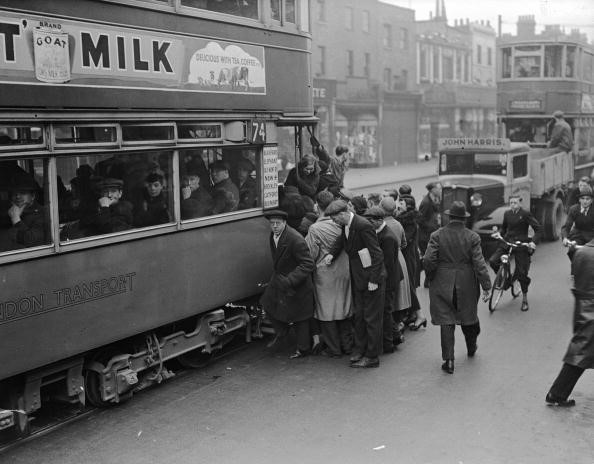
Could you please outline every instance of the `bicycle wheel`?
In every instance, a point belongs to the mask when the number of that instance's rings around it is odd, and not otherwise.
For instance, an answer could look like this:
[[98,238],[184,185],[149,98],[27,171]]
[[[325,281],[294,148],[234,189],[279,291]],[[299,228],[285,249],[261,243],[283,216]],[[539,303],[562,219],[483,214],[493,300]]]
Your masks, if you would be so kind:
[[521,288],[521,286],[518,280],[514,277],[511,284],[511,293],[514,298],[516,298],[522,293]]
[[499,269],[496,275],[489,300],[489,311],[494,312],[498,304],[504,291],[504,285],[506,281],[506,269],[503,264]]

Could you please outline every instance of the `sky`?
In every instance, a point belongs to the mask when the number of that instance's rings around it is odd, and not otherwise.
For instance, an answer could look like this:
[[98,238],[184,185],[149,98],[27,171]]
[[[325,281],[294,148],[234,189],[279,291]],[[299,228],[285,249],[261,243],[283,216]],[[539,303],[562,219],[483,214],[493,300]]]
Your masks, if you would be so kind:
[[[558,24],[565,27],[566,33],[575,28],[579,28],[581,32],[586,33],[590,41],[594,41],[594,0],[444,0],[448,24],[453,26],[455,19],[467,18],[471,21],[489,20],[492,27],[497,31],[498,15],[502,15],[502,32],[516,33],[516,23],[519,15],[535,15],[536,29],[539,33],[545,25]],[[436,0],[382,0],[382,1],[415,10],[415,20],[424,20],[429,19],[429,12],[435,12]]]

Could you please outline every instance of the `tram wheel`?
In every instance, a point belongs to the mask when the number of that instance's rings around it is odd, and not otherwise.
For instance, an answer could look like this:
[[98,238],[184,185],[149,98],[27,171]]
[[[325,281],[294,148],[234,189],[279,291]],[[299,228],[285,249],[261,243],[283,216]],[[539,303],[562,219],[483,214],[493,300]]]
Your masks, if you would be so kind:
[[176,358],[179,363],[185,368],[197,369],[206,367],[214,358],[214,352],[208,353],[202,351],[202,347],[188,352],[181,355]]
[[[93,406],[103,408],[112,407],[119,403],[111,401],[106,401],[102,399],[101,390],[101,374],[95,371],[88,369],[86,369],[84,373],[85,391],[86,400]],[[121,353],[114,348],[105,348],[107,349],[101,350],[91,357],[90,360],[101,364],[106,365],[111,358]],[[124,396],[120,397],[120,404],[130,398],[129,396]]]

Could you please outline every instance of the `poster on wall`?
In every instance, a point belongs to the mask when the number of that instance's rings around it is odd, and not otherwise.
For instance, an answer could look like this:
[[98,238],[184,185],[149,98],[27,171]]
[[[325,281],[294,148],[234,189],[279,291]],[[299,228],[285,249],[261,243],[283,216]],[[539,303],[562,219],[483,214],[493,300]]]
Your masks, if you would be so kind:
[[278,205],[278,146],[266,146],[263,150],[263,171],[264,175],[263,184],[263,205],[264,209],[277,207]]

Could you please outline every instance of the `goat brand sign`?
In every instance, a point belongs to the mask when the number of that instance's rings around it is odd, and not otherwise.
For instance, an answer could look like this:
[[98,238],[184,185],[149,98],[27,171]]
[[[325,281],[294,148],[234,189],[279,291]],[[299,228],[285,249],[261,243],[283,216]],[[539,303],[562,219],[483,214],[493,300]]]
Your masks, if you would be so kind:
[[69,55],[68,34],[63,32],[37,28],[33,31],[34,45],[35,71],[36,78],[40,81],[51,83],[63,83],[70,80],[70,64]]

